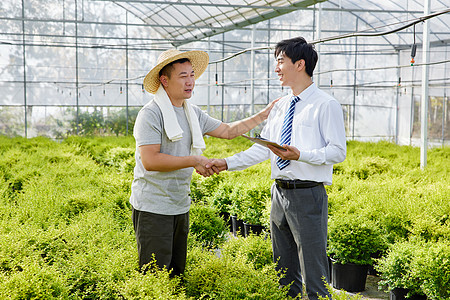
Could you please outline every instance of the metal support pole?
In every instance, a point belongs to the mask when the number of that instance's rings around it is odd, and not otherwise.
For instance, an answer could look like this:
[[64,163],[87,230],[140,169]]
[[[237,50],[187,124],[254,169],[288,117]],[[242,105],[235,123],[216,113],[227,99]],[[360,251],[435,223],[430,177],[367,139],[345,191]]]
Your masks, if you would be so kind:
[[129,132],[129,67],[128,48],[128,10],[126,13],[126,60],[126,136],[128,136]]
[[22,52],[23,58],[23,73],[24,83],[23,81],[24,87],[24,127],[25,138],[27,138],[27,88],[26,67],[26,59],[25,38],[25,15],[24,0],[22,0],[22,38],[23,46],[22,44],[23,50],[23,54]]
[[[355,37],[355,53],[354,66],[355,72],[354,70],[353,87],[353,105],[352,124],[352,138],[354,141],[355,137],[355,127],[356,107],[356,88],[357,76],[356,72],[357,67],[358,47],[358,39],[359,38]],[[356,19],[356,31],[358,31],[358,19]]]
[[[321,43],[319,43],[315,45],[315,46],[318,56],[317,66],[316,73],[317,75],[314,81],[315,81],[317,87],[320,87],[320,69],[321,71],[320,64],[320,53]],[[316,39],[320,40],[321,38],[321,27],[322,7],[322,3],[319,3],[318,6],[319,6],[317,19],[316,26]]]
[[[395,118],[395,144],[398,144],[399,126],[399,103],[400,85],[401,72],[400,68],[397,68],[397,77],[399,80],[396,90],[396,99]],[[400,51],[397,50],[397,65],[400,65]]]
[[[224,64],[225,62],[223,60],[222,65],[222,108],[221,121],[224,122]],[[226,57],[225,56],[225,33],[222,33],[222,58]]]
[[[269,62],[273,61],[271,59],[271,51],[268,49],[267,55],[268,53],[267,62],[267,79],[268,77],[267,84],[267,105],[270,101],[270,80],[269,80],[271,72],[270,69],[271,63]],[[267,45],[269,48],[270,44],[270,40],[271,26],[271,22],[269,18],[268,22],[267,41]]]
[[411,83],[412,81],[411,90],[411,103],[410,122],[410,145],[412,145],[412,140],[414,125],[414,113],[415,109],[414,90],[414,83],[415,73],[415,69],[413,66],[411,73]]
[[77,0],[75,0],[75,47],[76,73],[76,133],[78,136],[79,132],[79,71],[78,50],[78,13]]
[[[209,116],[210,114],[210,103],[211,97],[210,93],[211,87],[211,65],[208,65],[208,82],[207,89],[208,93],[207,100],[207,112]],[[208,37],[208,53],[211,58],[211,46],[210,37]]]
[[[444,88],[443,101],[442,120],[442,146],[446,145],[445,144],[445,128],[447,112],[447,86],[446,84]],[[445,64],[444,67],[444,76],[446,76],[447,72],[447,64]],[[448,47],[446,47],[446,48],[445,53],[445,58],[447,61]]]
[[[255,96],[255,88],[254,84],[255,74],[255,50],[252,49],[255,47],[255,38],[256,26],[252,24],[251,44],[251,48],[252,48],[251,52],[250,69],[250,74],[251,80],[250,84],[251,84],[250,88],[251,92],[251,115],[253,115],[255,110],[254,108]],[[254,135],[254,131],[253,129],[249,132],[252,137]]]
[[[422,72],[422,88],[421,111],[421,137],[420,160],[420,166],[423,170],[427,164],[427,151],[428,145],[427,141],[428,129],[428,103],[429,89],[428,85],[429,81],[429,68],[428,66],[430,54],[429,51],[429,36],[430,28],[429,26],[430,20],[424,21],[423,34],[423,40],[422,55],[423,59]],[[430,0],[424,0],[424,15],[428,15],[430,12]]]

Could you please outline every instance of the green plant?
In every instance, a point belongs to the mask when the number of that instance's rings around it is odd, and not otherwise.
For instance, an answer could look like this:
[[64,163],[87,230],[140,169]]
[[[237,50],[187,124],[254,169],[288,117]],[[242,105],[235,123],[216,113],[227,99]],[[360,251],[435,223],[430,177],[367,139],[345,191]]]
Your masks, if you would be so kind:
[[220,190],[219,186],[220,186],[226,176],[227,173],[221,173],[221,174],[208,177],[204,177],[194,172],[193,175],[190,186],[190,196],[193,201],[205,204],[209,201],[209,199],[212,195]]
[[225,234],[228,230],[227,229],[224,220],[220,217],[215,209],[211,207],[200,204],[192,204],[190,211],[190,229],[189,234],[191,239],[195,241],[204,247],[209,249],[213,249],[221,245],[225,240]]
[[450,299],[450,241],[443,240],[436,242],[429,242],[421,245],[417,248],[411,264],[411,272],[414,277],[420,278],[422,292],[430,299],[435,299],[439,300]]
[[356,215],[334,215],[329,219],[328,234],[328,255],[338,263],[342,264],[351,263],[363,265],[371,265],[373,262],[373,256],[378,252],[384,252],[386,247],[385,239],[377,225],[372,221]]
[[[218,250],[211,251],[191,235],[192,246],[188,251],[187,272],[191,280],[171,281],[164,275],[138,273],[137,254],[129,201],[130,187],[133,177],[131,172],[119,172],[107,162],[111,159],[119,167],[130,158],[122,157],[120,149],[134,149],[134,137],[70,137],[59,143],[47,138],[7,138],[0,135],[0,298],[91,299],[156,298],[160,293],[164,299],[211,297],[232,298],[234,293],[244,299],[266,299],[274,294],[273,299],[283,299],[283,292],[278,289],[277,277],[269,263],[268,241],[255,239],[231,239],[222,246],[222,258]],[[412,286],[432,299],[449,299],[448,246],[450,221],[449,174],[450,147],[429,148],[428,153],[428,167],[422,171],[419,166],[419,148],[400,146],[388,142],[368,143],[349,141],[347,158],[339,167],[333,177],[333,186],[327,186],[329,197],[330,227],[336,223],[334,219],[354,218],[364,223],[375,224],[387,238],[393,250],[407,240],[413,250],[412,259],[403,264],[407,271],[402,276],[406,285]],[[202,196],[199,202],[210,205],[217,211],[235,199],[242,218],[243,192],[258,185],[270,187],[270,167],[267,161],[240,172],[225,172],[205,180],[194,173],[194,181],[198,179],[197,189]],[[205,154],[209,157],[225,157],[247,148],[251,144],[241,137],[232,141],[209,138]],[[371,157],[375,158],[365,180],[358,179],[355,172],[371,161]],[[270,201],[267,197],[262,221],[268,225]],[[346,299],[342,293],[338,293],[335,299]],[[401,261],[408,254],[403,254],[395,258]],[[242,281],[234,282],[235,277],[239,277]],[[206,227],[215,223],[207,221]],[[226,247],[232,253],[224,253]],[[422,242],[411,242],[420,238]]]
[[161,270],[152,262],[151,272],[147,272],[144,274],[136,270],[130,273],[128,278],[124,281],[120,283],[118,287],[120,295],[122,299],[147,299],[170,300],[179,300],[188,299],[185,294],[185,292],[179,277],[170,277],[170,273],[165,269]]
[[401,242],[394,244],[387,253],[387,255],[378,260],[375,268],[380,272],[381,280],[379,284],[382,286],[387,286],[391,289],[396,288],[404,288],[409,290],[408,295],[424,294],[431,299],[449,299],[450,295],[450,241],[426,242],[424,240],[414,239],[415,240]]
[[255,269],[253,264],[248,264],[246,258],[239,255],[234,257],[225,254],[220,257],[213,253],[209,252],[201,252],[197,249],[193,249],[188,255],[188,261],[187,270],[185,274],[186,290],[186,295],[195,299],[286,299],[287,287],[279,287],[279,277],[273,265],[269,265],[259,269]]
[[270,185],[268,185],[262,181],[257,181],[249,186],[241,192],[242,202],[242,211],[243,209],[242,219],[247,223],[257,225],[261,225],[263,221],[262,222],[263,213],[266,207],[267,200],[270,199]]
[[235,187],[235,185],[233,182],[225,181],[218,186],[217,186],[215,190],[208,199],[208,203],[213,207],[218,208],[216,209],[220,212],[228,212],[229,214],[229,207],[230,207],[232,203],[232,199],[233,191]]
[[270,239],[261,236],[255,235],[251,235],[245,238],[241,237],[231,238],[223,245],[222,250],[222,255],[227,255],[233,257],[242,256],[246,261],[246,263],[251,264],[257,269],[260,269],[268,265],[271,265],[273,261],[273,256],[272,247]]

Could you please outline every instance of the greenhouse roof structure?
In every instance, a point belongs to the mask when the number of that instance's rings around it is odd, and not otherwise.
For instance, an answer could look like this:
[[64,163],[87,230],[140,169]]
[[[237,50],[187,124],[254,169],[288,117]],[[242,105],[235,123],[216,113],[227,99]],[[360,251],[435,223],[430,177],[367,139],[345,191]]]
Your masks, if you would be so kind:
[[[152,27],[164,38],[171,41],[173,45],[179,45],[209,37],[232,30],[241,28],[287,14],[300,9],[314,9],[314,5],[323,2],[323,9],[329,11],[335,11],[339,12],[346,11],[356,16],[367,30],[380,31],[386,31],[402,22],[419,18],[424,14],[423,1],[411,0],[311,0],[294,1],[286,0],[216,0],[212,1],[202,0],[198,1],[192,0],[184,1],[120,0],[112,1],[130,12],[147,24]],[[438,44],[450,42],[450,14],[438,20],[431,32],[431,42]],[[386,36],[386,41],[395,47],[400,47],[406,40],[393,36]],[[446,0],[433,1],[436,9],[443,10],[448,9],[448,4]],[[99,1],[111,1],[109,0],[95,0]]]
[[142,81],[162,51],[175,47],[181,50],[205,50],[211,58],[207,70],[197,81],[192,102],[216,118],[229,122],[245,117],[287,92],[279,83],[274,70],[273,48],[280,40],[301,36],[314,45],[320,57],[312,78],[318,86],[335,97],[343,107],[348,138],[365,140],[389,139],[402,144],[416,144],[421,131],[421,111],[428,111],[423,105],[422,96],[429,99],[429,136],[434,142],[445,144],[450,140],[449,86],[450,82],[450,10],[447,0],[168,0],[5,0],[0,2],[0,108],[0,134],[32,136],[45,135],[55,137],[82,132],[80,119],[91,114],[104,119],[126,115],[128,132],[128,118],[154,97],[143,89]]

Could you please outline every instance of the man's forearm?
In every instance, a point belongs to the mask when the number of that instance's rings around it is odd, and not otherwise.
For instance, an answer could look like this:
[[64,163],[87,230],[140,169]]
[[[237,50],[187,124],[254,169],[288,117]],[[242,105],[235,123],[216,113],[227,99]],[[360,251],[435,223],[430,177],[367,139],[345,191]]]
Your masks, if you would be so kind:
[[144,168],[148,171],[168,172],[190,167],[194,167],[195,163],[195,158],[192,156],[174,156],[161,153],[157,153],[159,154],[153,155],[151,159],[147,158],[147,159],[143,161]]
[[266,118],[264,118],[261,114],[263,113],[259,113],[252,116],[242,120],[236,121],[227,125],[230,127],[228,131],[229,139],[232,139],[245,133],[256,127],[258,125],[262,123]]

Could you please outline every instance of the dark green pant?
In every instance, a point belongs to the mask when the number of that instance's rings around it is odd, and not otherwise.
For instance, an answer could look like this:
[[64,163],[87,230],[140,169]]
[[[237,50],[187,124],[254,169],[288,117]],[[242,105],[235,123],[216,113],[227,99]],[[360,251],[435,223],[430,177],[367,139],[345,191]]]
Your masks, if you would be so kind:
[[139,258],[139,266],[142,267],[152,261],[153,255],[156,260],[156,264],[161,268],[165,267],[172,271],[172,275],[178,275],[184,272],[186,263],[187,247],[187,240],[189,229],[189,212],[179,215],[161,215],[132,209],[132,216],[136,239]]

